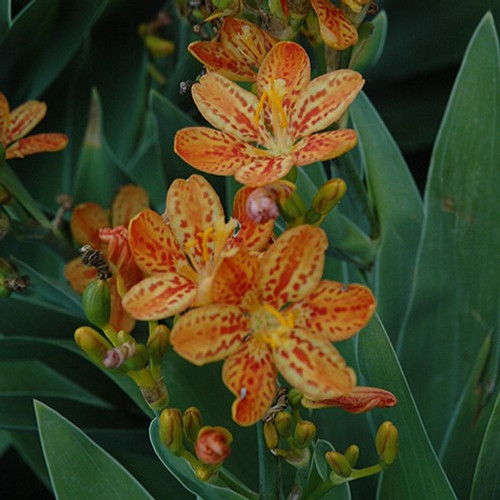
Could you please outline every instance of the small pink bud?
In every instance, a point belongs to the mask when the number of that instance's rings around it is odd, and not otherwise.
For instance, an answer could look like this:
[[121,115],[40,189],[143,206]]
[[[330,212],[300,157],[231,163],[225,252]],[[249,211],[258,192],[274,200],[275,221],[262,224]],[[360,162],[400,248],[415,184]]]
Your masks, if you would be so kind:
[[199,431],[195,446],[195,451],[198,459],[210,465],[217,465],[222,463],[231,453],[230,444],[232,441],[232,435],[228,430],[223,427],[215,427],[205,426]]
[[279,211],[275,197],[270,191],[265,188],[256,188],[248,197],[246,203],[246,211],[248,216],[254,223],[259,224],[267,222],[267,221],[276,219],[279,215]]

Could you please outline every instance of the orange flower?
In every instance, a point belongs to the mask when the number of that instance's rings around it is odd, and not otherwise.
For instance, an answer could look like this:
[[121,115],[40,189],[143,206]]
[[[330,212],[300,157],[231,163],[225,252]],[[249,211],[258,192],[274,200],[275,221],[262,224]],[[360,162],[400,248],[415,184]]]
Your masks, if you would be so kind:
[[358,33],[355,27],[349,20],[341,9],[332,4],[330,0],[311,0],[311,4],[317,15],[320,29],[321,36],[325,44],[336,50],[343,50],[356,44],[358,40]]
[[63,134],[50,133],[38,134],[25,137],[44,117],[46,113],[47,107],[45,103],[33,100],[24,103],[18,107],[11,111],[7,100],[4,94],[0,92],[0,142],[5,149],[6,159],[17,158],[23,158],[24,156],[42,152],[54,152],[62,150],[66,147],[68,140],[67,136]]
[[[126,185],[121,188],[114,199],[111,208],[111,213],[96,203],[89,202],[78,205],[73,212],[70,224],[73,237],[78,245],[90,244],[94,249],[104,252],[107,261],[113,266],[113,276],[109,279],[111,294],[111,325],[117,330],[125,330],[129,332],[133,329],[135,322],[122,307],[121,296],[144,276],[135,263],[129,249],[127,230],[124,226],[128,225],[129,220],[141,210],[149,205],[149,198],[147,194],[140,186]],[[96,278],[96,269],[87,267],[82,263],[81,258],[75,258],[66,264],[64,273],[72,288],[79,293],[83,293],[87,285]]]
[[362,285],[345,286],[340,283],[321,280],[327,239],[323,230],[305,225],[290,229],[281,235],[259,259],[244,250],[225,258],[213,281],[213,304],[194,309],[185,314],[175,323],[170,339],[173,347],[182,357],[198,365],[226,359],[223,368],[223,381],[236,397],[232,408],[233,420],[242,425],[251,425],[260,419],[271,405],[276,391],[278,369],[288,382],[311,400],[334,398],[350,393],[355,388],[356,376],[330,342],[350,338],[366,324],[374,312],[375,300],[370,290]]
[[181,313],[189,307],[210,303],[212,299],[212,279],[224,255],[241,246],[258,252],[268,245],[273,232],[274,220],[259,225],[251,221],[245,213],[246,199],[252,190],[246,187],[238,192],[234,201],[233,217],[226,224],[223,208],[219,198],[206,179],[198,175],[192,175],[188,180],[176,179],[168,190],[166,201],[166,210],[163,217],[151,210],[142,211],[129,224],[129,241],[131,250],[137,264],[148,277],[129,290],[123,300],[123,305],[128,312],[137,319],[149,320],[165,318]]
[[360,90],[364,81],[359,73],[349,70],[339,70],[318,77],[311,81],[310,62],[307,54],[301,46],[292,42],[279,42],[271,49],[261,65],[257,78],[258,97],[217,73],[210,73],[202,77],[199,84],[192,86],[193,98],[199,110],[206,120],[219,130],[203,127],[193,127],[182,129],[175,135],[174,150],[190,165],[200,170],[219,175],[234,175],[237,181],[249,186],[261,186],[272,182],[286,175],[293,166],[302,166],[336,157],[353,148],[356,144],[357,139],[355,130],[339,130],[317,133],[339,119]]
[[214,71],[232,80],[241,81],[255,81],[257,73],[262,61],[276,41],[271,35],[249,22],[242,19],[226,17],[221,28],[218,41],[198,41],[191,43],[188,47],[189,52],[210,71]]

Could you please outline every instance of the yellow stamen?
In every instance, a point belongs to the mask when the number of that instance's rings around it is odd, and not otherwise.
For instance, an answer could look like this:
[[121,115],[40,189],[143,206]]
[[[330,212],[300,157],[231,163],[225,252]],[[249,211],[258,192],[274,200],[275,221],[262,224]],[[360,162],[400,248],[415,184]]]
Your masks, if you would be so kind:
[[202,254],[203,260],[206,264],[207,263],[209,259],[208,244],[210,238],[211,238],[213,231],[214,233],[214,228],[213,226],[209,226],[204,232],[198,234],[199,237],[202,237]]
[[270,305],[266,304],[262,307],[270,313],[277,319],[281,326],[287,329],[294,329],[294,317],[292,313],[288,313],[286,316],[280,313],[277,309]]
[[286,114],[284,110],[282,102],[282,98],[279,94],[275,89],[274,82],[271,86],[270,93],[270,99],[272,103],[273,111],[273,116],[275,112],[277,112],[280,126],[282,129],[286,129],[288,125],[288,122]]
[[256,127],[259,127],[260,119],[260,114],[263,108],[266,97],[267,99],[268,92],[264,91],[261,97],[258,105],[255,112],[254,118],[254,122]]

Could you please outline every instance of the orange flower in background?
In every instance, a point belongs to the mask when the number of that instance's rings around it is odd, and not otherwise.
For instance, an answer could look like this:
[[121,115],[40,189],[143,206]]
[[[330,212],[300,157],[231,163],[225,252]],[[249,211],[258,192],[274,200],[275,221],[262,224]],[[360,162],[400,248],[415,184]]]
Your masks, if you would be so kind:
[[212,279],[224,256],[242,246],[252,251],[260,251],[268,245],[273,233],[274,220],[257,225],[246,216],[246,201],[252,189],[246,187],[237,193],[234,200],[233,217],[227,223],[220,199],[207,180],[198,175],[192,175],[188,180],[176,179],[169,188],[166,199],[166,210],[163,217],[151,210],[142,211],[129,224],[129,244],[137,265],[148,277],[129,290],[123,299],[123,305],[128,312],[137,319],[149,320],[166,318],[182,312],[190,307],[210,303],[212,299]]
[[189,52],[206,67],[208,71],[214,71],[232,80],[239,81],[255,81],[259,67],[265,56],[277,41],[265,31],[251,23],[242,19],[226,17],[219,33],[219,40],[211,41],[200,41],[192,42],[188,47]]
[[223,368],[223,381],[236,397],[232,410],[233,420],[242,425],[251,425],[261,418],[272,403],[276,391],[278,370],[290,384],[312,400],[330,399],[351,393],[355,387],[357,377],[330,342],[347,339],[359,331],[370,320],[375,308],[375,300],[370,290],[362,285],[345,286],[340,283],[321,280],[324,266],[324,254],[327,247],[327,239],[323,230],[304,225],[289,230],[282,234],[259,259],[244,250],[225,258],[213,281],[213,303],[187,312],[175,324],[170,338],[173,348],[184,358],[197,365],[226,359]]
[[4,94],[0,92],[0,142],[4,147],[6,155],[6,159],[19,158],[29,155],[42,152],[54,152],[62,150],[67,146],[68,140],[67,136],[63,134],[53,133],[49,133],[37,134],[25,137],[45,116],[47,109],[46,103],[36,101],[28,101],[11,111],[7,100]]
[[[311,5],[316,13],[318,18],[321,36],[325,44],[336,50],[344,50],[356,44],[358,40],[358,33],[356,28],[341,9],[332,4],[330,0],[311,0]],[[356,5],[353,1],[349,3]]]
[[[122,186],[114,199],[110,211],[93,202],[89,202],[78,205],[73,212],[70,224],[72,235],[78,245],[89,244],[95,249],[104,253],[106,259],[112,268],[113,274],[109,281],[111,294],[111,325],[117,330],[125,330],[129,332],[133,329],[135,322],[122,307],[121,296],[144,276],[135,264],[128,245],[128,238],[126,226],[131,218],[149,205],[149,196],[141,187],[130,185]],[[65,276],[73,289],[79,293],[83,293],[87,285],[97,277],[96,268],[87,268],[79,257],[67,263],[64,270]]]
[[234,175],[237,182],[254,187],[268,184],[286,175],[293,166],[302,166],[336,157],[350,150],[356,145],[357,138],[355,130],[346,129],[317,133],[339,119],[359,92],[364,82],[360,74],[350,70],[340,70],[325,74],[311,81],[310,62],[306,51],[298,44],[291,42],[278,42],[270,51],[262,63],[256,81],[258,97],[230,80],[216,73],[205,74],[192,89],[193,98],[199,110],[206,120],[219,130],[203,127],[193,127],[182,129],[175,135],[174,149],[188,164],[200,170],[219,175]]

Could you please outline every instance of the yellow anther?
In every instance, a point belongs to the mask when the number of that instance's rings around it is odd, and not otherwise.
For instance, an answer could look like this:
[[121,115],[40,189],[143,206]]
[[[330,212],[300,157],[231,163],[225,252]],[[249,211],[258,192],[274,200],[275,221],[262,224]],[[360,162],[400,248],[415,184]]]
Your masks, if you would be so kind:
[[262,307],[274,316],[278,320],[279,324],[287,329],[294,329],[294,319],[293,314],[289,313],[286,316],[280,313],[277,309],[270,305],[266,304]]
[[261,97],[258,105],[255,112],[254,118],[254,122],[256,127],[259,127],[260,118],[260,114],[263,109],[264,103],[268,95],[268,91],[264,91]]
[[198,236],[202,238],[202,254],[203,260],[205,263],[209,261],[208,244],[209,240],[211,237],[214,231],[214,227],[213,226],[209,226],[204,232],[198,233]]
[[279,124],[282,129],[286,129],[288,125],[288,122],[286,114],[284,110],[282,102],[282,98],[279,94],[275,89],[274,83],[271,85],[270,96],[273,108],[273,115],[275,110],[278,114]]

